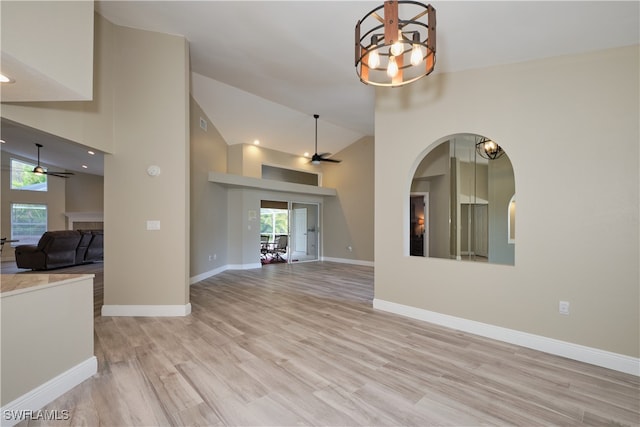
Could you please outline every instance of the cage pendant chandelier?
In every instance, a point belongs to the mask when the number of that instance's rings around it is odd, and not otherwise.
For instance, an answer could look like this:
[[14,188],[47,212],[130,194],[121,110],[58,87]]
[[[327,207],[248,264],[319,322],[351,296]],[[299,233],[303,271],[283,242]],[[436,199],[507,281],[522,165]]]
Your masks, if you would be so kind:
[[415,81],[431,73],[434,69],[436,57],[436,12],[433,6],[410,0],[399,0],[397,1],[385,1],[384,4],[374,9],[357,22],[355,29],[355,63],[357,74],[362,82],[370,85],[390,87],[401,86]]

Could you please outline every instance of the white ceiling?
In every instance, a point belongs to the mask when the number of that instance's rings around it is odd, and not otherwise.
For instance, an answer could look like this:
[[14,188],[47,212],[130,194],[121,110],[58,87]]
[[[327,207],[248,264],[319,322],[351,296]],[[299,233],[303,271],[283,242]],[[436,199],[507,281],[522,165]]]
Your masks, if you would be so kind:
[[[354,28],[357,21],[383,1],[99,1],[95,2],[96,11],[115,24],[183,36],[189,40],[192,72],[192,94],[228,144],[251,143],[258,138],[265,147],[296,154],[313,150],[314,128],[313,113],[320,114],[318,131],[319,151],[337,152],[361,137],[374,133],[374,88],[361,83],[356,74],[354,63]],[[437,54],[436,73],[451,72],[640,43],[640,1],[580,1],[437,1],[431,3],[437,11]]]
[[[374,88],[361,83],[356,74],[354,62],[354,30],[356,22],[383,2],[379,1],[149,1],[96,1],[96,10],[115,24],[185,36],[189,40],[192,71],[197,74],[193,80],[193,95],[229,144],[250,143],[257,138],[267,147],[297,154],[313,149],[313,113],[320,113],[319,136],[319,151],[336,152],[363,136],[374,134]],[[450,72],[639,43],[639,2],[608,2],[441,1],[432,3],[437,12],[437,57],[436,72]],[[330,124],[334,125],[330,135],[324,134]]]
[[104,175],[103,154],[94,148],[93,155],[88,153],[89,149],[77,143],[7,120],[3,118],[1,124],[1,137],[3,142],[1,147],[3,156],[7,153],[13,154],[23,158],[30,159],[36,162],[37,158],[37,150],[36,143],[44,145],[40,150],[40,161],[42,165],[53,171],[71,171],[99,175]]

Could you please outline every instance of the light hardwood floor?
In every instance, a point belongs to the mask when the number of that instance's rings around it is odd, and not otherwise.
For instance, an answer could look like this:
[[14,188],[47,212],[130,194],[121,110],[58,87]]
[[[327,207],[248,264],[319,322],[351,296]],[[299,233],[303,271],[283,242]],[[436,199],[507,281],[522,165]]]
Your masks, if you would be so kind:
[[[640,378],[625,374],[373,310],[373,268],[320,262],[289,265],[267,265],[261,269],[225,272],[191,287],[192,316],[178,318],[95,317],[95,352],[99,362],[99,373],[46,407],[51,410],[69,410],[70,419],[46,425],[129,426],[181,425],[276,426],[311,425],[330,426],[533,425],[640,425]],[[20,424],[33,426],[45,423],[32,421]]]

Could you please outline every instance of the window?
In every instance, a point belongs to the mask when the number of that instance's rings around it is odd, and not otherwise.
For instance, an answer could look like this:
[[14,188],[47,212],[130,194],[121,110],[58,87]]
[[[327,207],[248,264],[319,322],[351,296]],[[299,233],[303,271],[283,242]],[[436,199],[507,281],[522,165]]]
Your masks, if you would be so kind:
[[276,235],[284,235],[288,234],[288,209],[283,209],[261,208],[260,216],[261,226],[260,231],[261,235],[269,235],[269,242],[275,242]]
[[11,240],[20,240],[20,244],[37,244],[40,238],[47,229],[47,206],[40,204],[29,204],[15,203],[11,205]]
[[14,190],[42,191],[46,192],[48,190],[47,185],[47,175],[39,175],[32,172],[36,166],[36,165],[15,159],[11,159],[11,189]]

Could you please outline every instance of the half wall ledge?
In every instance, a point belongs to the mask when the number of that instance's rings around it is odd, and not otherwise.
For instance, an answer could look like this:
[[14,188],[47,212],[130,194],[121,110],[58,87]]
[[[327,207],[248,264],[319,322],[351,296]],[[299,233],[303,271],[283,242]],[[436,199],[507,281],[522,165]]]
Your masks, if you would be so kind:
[[335,188],[320,187],[311,185],[292,183],[280,181],[229,174],[214,172],[209,172],[209,176],[208,181],[220,184],[226,187],[235,188],[243,188],[285,192],[324,196],[336,196],[337,192]]

